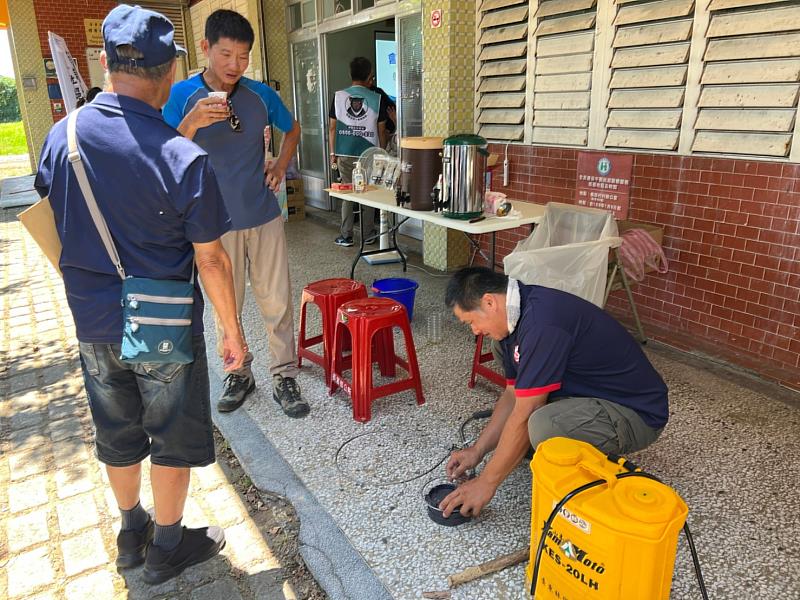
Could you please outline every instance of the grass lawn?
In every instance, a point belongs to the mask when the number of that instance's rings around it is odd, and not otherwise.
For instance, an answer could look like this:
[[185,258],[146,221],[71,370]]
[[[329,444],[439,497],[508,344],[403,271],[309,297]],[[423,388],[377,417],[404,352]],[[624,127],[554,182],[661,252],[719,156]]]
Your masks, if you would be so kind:
[[28,149],[22,123],[22,121],[10,123],[0,123],[0,156],[7,155],[13,155],[28,154]]

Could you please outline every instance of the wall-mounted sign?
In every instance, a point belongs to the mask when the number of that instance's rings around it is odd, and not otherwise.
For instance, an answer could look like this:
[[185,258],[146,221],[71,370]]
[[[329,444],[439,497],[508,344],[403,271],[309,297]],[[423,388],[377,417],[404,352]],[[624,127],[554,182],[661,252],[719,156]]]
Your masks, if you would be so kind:
[[56,70],[55,63],[52,58],[44,58],[44,65],[46,78],[56,78],[57,76]]
[[63,96],[60,87],[58,83],[48,83],[47,86],[49,99],[54,100],[62,100]]
[[102,19],[84,19],[84,24],[87,46],[103,46],[102,29]]
[[100,62],[100,56],[102,52],[103,48],[86,48],[86,55],[89,73],[90,86],[104,88],[105,74]]
[[630,187],[633,159],[632,155],[616,154],[608,154],[600,152],[579,152],[577,166],[576,199],[576,205],[612,211],[617,219],[625,219],[628,213],[630,196]]
[[431,16],[431,28],[437,28],[441,27],[442,23],[442,9],[437,9],[432,11]]

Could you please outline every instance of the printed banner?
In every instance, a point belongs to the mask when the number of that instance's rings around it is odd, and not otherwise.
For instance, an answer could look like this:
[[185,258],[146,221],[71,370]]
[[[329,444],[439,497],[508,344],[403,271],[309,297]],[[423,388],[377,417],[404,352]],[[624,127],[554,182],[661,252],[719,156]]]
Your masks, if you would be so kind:
[[65,107],[68,112],[76,108],[78,99],[85,98],[87,89],[75,61],[71,55],[63,38],[52,32],[48,31],[48,39]]

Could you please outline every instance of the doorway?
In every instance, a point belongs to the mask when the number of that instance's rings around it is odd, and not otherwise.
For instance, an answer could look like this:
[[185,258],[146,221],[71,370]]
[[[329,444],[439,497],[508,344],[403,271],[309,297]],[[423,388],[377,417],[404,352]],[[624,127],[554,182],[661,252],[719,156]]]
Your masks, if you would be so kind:
[[[291,55],[296,117],[302,128],[300,147],[300,167],[305,187],[306,202],[312,206],[331,211],[338,210],[338,204],[324,192],[330,181],[330,167],[328,158],[328,118],[331,102],[336,91],[350,85],[349,63],[355,56],[365,56],[373,63],[378,87],[382,88],[397,105],[398,137],[422,136],[422,38],[420,13],[407,13],[396,17],[378,18],[368,23],[354,26],[350,23],[339,29],[326,33],[297,36],[291,42]],[[418,220],[412,219],[401,227],[401,233],[422,239],[422,227]]]

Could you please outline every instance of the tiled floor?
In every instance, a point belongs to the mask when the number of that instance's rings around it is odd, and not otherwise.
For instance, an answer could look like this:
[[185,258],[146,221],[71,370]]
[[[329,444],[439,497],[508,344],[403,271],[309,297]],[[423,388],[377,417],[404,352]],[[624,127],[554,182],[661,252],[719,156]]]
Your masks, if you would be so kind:
[[[0,210],[0,441],[0,598],[24,599],[63,598],[70,600],[130,598],[210,599],[297,598],[281,566],[233,486],[218,464],[194,470],[183,523],[196,527],[211,523],[226,528],[227,546],[218,557],[191,568],[178,577],[155,587],[144,584],[140,568],[118,572],[114,565],[120,516],[105,473],[93,455],[91,420],[82,381],[75,333],[60,279],[16,219],[17,210]],[[153,505],[147,465],[143,476],[142,505],[149,510]]]
[[[471,391],[466,385],[474,343],[469,331],[444,310],[442,299],[447,277],[413,268],[405,275],[419,282],[413,327],[427,403],[418,408],[410,391],[375,402],[372,421],[364,426],[352,420],[350,400],[341,392],[330,398],[324,386],[321,367],[304,365],[299,381],[313,409],[309,417],[299,421],[285,419],[271,398],[266,369],[267,341],[255,332],[264,327],[252,299],[246,303],[244,322],[256,358],[257,394],[246,404],[247,410],[396,598],[419,598],[424,591],[447,589],[446,576],[466,567],[522,547],[529,541],[531,482],[527,466],[520,466],[507,480],[479,520],[457,528],[444,528],[429,521],[421,495],[426,482],[443,474],[442,461],[459,438],[459,425],[476,410],[492,406],[499,389],[483,382]],[[656,444],[632,458],[675,488],[690,506],[689,518],[711,598],[800,598],[800,504],[796,487],[800,477],[800,399],[792,394],[652,344],[645,349],[671,388],[671,422]],[[335,230],[310,219],[287,225],[295,307],[304,284],[325,277],[347,276],[354,249],[334,247]],[[524,598],[524,564],[453,590],[453,599]],[[684,541],[678,546],[672,598],[700,598]],[[398,265],[370,266],[361,263],[355,276],[369,284],[378,277],[403,276]],[[434,314],[442,319],[443,342],[430,341],[427,323]],[[467,426],[467,438],[476,436],[480,423]],[[209,339],[214,329],[207,313]]]

